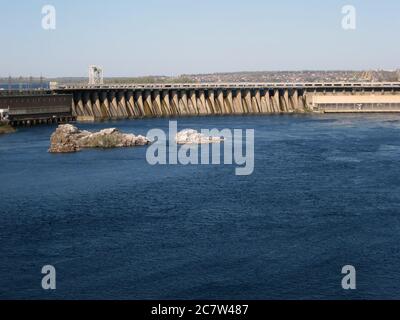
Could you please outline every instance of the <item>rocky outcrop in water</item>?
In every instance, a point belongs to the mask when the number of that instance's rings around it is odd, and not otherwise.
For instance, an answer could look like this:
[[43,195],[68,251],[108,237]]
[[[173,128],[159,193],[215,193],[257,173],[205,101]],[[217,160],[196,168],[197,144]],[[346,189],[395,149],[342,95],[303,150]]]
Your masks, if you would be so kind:
[[15,129],[6,122],[0,121],[0,134],[4,134],[11,133],[15,132]]
[[176,138],[176,143],[179,144],[198,144],[219,143],[225,140],[224,139],[220,137],[218,137],[206,136],[202,134],[195,130],[189,129],[177,133]]
[[51,145],[49,151],[51,153],[68,153],[80,151],[81,149],[88,148],[115,148],[141,146],[147,145],[151,142],[146,137],[140,136],[136,136],[132,134],[125,134],[114,128],[106,129],[96,132],[92,132],[81,130],[74,126],[69,124],[64,125],[60,125],[52,135],[51,138]]

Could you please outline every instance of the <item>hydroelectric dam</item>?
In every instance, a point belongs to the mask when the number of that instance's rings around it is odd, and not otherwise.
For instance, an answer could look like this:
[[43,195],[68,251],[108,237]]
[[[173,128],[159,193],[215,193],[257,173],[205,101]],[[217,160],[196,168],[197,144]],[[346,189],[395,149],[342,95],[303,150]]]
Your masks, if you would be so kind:
[[104,85],[61,85],[45,92],[40,91],[20,92],[0,91],[0,110],[8,113],[9,121],[14,125],[56,122],[66,122],[74,120],[90,121],[112,119],[133,119],[155,117],[261,114],[303,113],[310,112],[323,113],[400,112],[400,82],[389,83],[377,82],[363,82],[357,83],[339,82],[337,83],[213,83],[179,84],[152,84],[134,85],[126,84]]
[[400,83],[274,83],[270,84],[244,83],[212,83],[208,84],[169,84],[137,85],[79,86],[64,86],[55,91],[60,94],[73,94],[72,113],[79,118],[110,119],[153,117],[200,116],[212,115],[255,114],[321,112],[400,112]]

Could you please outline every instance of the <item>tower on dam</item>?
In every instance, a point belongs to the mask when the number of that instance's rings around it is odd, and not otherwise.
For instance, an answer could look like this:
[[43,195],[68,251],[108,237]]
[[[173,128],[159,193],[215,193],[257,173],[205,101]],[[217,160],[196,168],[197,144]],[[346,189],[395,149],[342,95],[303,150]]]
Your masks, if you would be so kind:
[[95,65],[91,65],[90,67],[89,65],[89,85],[103,85],[104,83],[103,72],[103,68]]

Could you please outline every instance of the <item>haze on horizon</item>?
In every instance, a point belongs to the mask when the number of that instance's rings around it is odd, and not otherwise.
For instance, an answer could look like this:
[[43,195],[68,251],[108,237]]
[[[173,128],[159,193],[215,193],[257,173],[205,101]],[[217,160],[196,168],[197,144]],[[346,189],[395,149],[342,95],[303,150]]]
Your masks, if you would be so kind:
[[[234,0],[201,0],[152,0],[140,1],[118,0],[113,1],[99,0],[78,1],[46,0],[15,1],[3,0],[0,15],[0,27],[2,39],[2,49],[0,53],[0,77],[27,75],[37,76],[41,74],[47,77],[86,77],[88,65],[95,64],[103,66],[106,77],[130,77],[152,75],[176,76],[182,74],[198,74],[222,72],[295,70],[348,70],[399,69],[400,45],[398,41],[400,2],[395,0],[376,1],[372,0],[337,0],[326,2],[311,0],[305,4],[295,0],[283,0],[277,1],[255,0],[242,1]],[[345,31],[341,25],[343,5],[354,5],[357,10],[357,29]],[[42,28],[42,7],[47,4],[53,5],[57,11],[56,29],[49,31]]]

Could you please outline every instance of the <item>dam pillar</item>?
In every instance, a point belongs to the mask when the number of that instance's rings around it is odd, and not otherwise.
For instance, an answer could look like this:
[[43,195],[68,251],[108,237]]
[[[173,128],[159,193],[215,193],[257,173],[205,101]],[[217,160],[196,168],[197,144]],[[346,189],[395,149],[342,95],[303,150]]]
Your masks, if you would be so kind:
[[109,94],[109,98],[110,108],[111,118],[115,119],[118,118],[118,104],[116,95],[115,91],[110,91]]
[[290,101],[291,109],[293,110],[297,110],[299,109],[298,100],[298,90],[296,89],[294,89],[291,96],[290,97]]
[[252,106],[251,91],[249,89],[245,89],[244,92],[244,97],[243,99],[244,103],[243,104],[244,108],[244,113],[253,113]]
[[245,114],[247,113],[247,109],[245,101],[245,91],[244,91],[241,89],[239,89],[238,93],[238,97],[240,97],[240,99],[238,99],[239,104],[240,108],[240,112],[241,114]]
[[112,116],[110,112],[110,107],[109,103],[108,96],[107,92],[103,91],[101,91],[100,94],[100,104],[102,116],[104,118],[111,118]]
[[127,109],[126,103],[125,92],[121,90],[117,92],[118,102],[118,118],[128,118],[129,116]]
[[135,108],[140,117],[145,117],[144,104],[143,99],[143,95],[142,91],[136,91],[135,94]]
[[242,93],[240,89],[238,89],[235,94],[233,104],[234,114],[243,114],[244,112],[242,98]]
[[283,110],[285,112],[289,112],[289,93],[288,89],[284,89],[283,92],[282,97],[281,95],[282,101],[281,110]]
[[266,101],[270,99],[269,98],[268,90],[264,90],[266,91],[260,92],[261,96],[260,109],[261,107],[261,113],[268,113],[268,106],[269,100],[268,102]]
[[255,106],[256,107],[255,110],[257,113],[261,113],[262,112],[261,105],[261,94],[260,89],[256,89],[254,98]]
[[[240,90],[237,90],[232,92],[233,100],[232,110],[232,114],[236,114],[239,113],[239,102],[238,104],[239,97],[238,97]],[[240,98],[241,100],[241,95]]]
[[93,109],[93,113],[95,118],[102,118],[102,115],[100,101],[99,96],[97,91],[95,91],[92,93]]
[[273,89],[272,91],[268,89],[268,91],[265,96],[270,98],[267,100],[267,104],[268,112],[270,113],[274,113],[276,112],[274,106],[274,93]]
[[94,116],[92,107],[92,103],[90,95],[90,92],[85,91],[83,96],[84,98],[84,116]]
[[216,108],[215,99],[215,94],[213,89],[209,89],[207,93],[208,93],[207,96],[207,107],[209,114],[220,114],[219,107],[218,109]]
[[297,90],[298,94],[298,107],[299,111],[303,112],[305,111],[304,96],[302,91]]
[[76,109],[76,107],[75,102],[73,97],[71,104],[72,102],[71,106],[72,116],[77,116]]
[[158,90],[154,90],[152,94],[152,103],[154,111],[154,112],[158,117],[162,117],[164,115],[162,109],[161,104],[161,100],[160,93]]
[[279,113],[281,112],[280,101],[280,97],[279,90],[275,88],[274,93],[272,100],[273,111],[277,113]]
[[188,96],[186,90],[181,90],[179,94],[180,98],[179,99],[179,105],[180,113],[183,115],[189,115],[190,113],[188,107]]
[[233,114],[233,93],[231,89],[228,89],[226,93],[226,97],[224,99],[224,107],[226,114]]
[[167,90],[163,90],[162,93],[162,105],[164,112],[167,116],[169,116],[173,114],[171,110],[170,102],[169,91]]
[[76,110],[77,116],[84,116],[84,110],[82,94],[83,93],[79,92],[76,95],[76,101],[75,106],[76,104]]
[[199,111],[197,107],[197,102],[196,91],[194,90],[190,90],[189,93],[189,99],[188,101],[189,109],[192,115],[198,115],[199,113]]
[[135,118],[136,116],[134,108],[134,100],[133,91],[130,90],[126,92],[126,108],[128,113],[128,117],[131,118]]
[[176,90],[173,90],[171,93],[172,98],[171,99],[171,104],[173,112],[174,115],[178,116],[180,115],[179,108],[179,103],[178,94]]
[[153,110],[152,99],[150,90],[145,90],[144,95],[143,93],[144,108],[145,116],[148,117],[152,117],[156,115]]
[[220,89],[218,89],[217,92],[216,105],[218,110],[220,110],[220,114],[227,114],[227,111],[225,110],[224,99],[224,94],[222,90]]
[[199,114],[202,115],[206,115],[207,113],[206,106],[205,95],[204,90],[199,90],[199,93],[197,101],[197,106],[199,110]]

